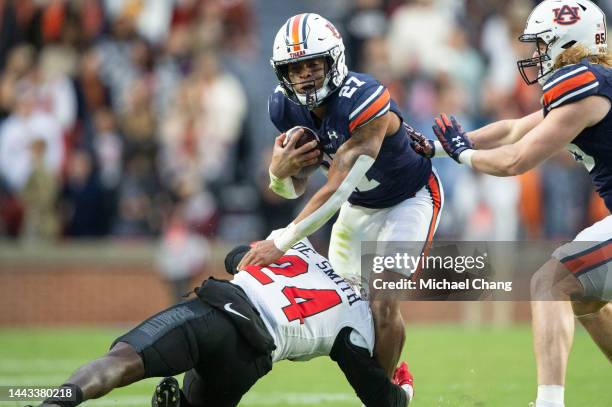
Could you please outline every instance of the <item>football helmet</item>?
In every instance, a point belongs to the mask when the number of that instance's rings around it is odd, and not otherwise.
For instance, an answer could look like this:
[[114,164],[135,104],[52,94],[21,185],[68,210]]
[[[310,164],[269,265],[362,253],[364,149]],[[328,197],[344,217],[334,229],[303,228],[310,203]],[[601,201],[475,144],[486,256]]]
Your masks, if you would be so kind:
[[[527,42],[536,44],[537,55],[517,62],[518,68],[525,82],[530,85],[538,82],[543,85],[552,73],[556,57],[567,49],[578,43],[587,48],[592,55],[603,54],[607,53],[606,30],[606,18],[601,9],[589,0],[545,0],[535,7],[528,18],[524,33],[518,38],[522,42]],[[534,67],[538,68],[538,76],[530,80],[525,69]],[[539,40],[546,46],[543,52],[538,45]]]
[[[341,36],[335,27],[329,21],[317,14],[311,13],[305,13],[296,15],[288,19],[278,32],[275,38],[272,57],[270,62],[280,82],[281,89],[290,100],[311,110],[318,106],[342,84],[347,75],[348,71],[345,61],[345,48]],[[291,82],[288,75],[289,64],[321,57],[325,58],[326,70],[323,84],[320,88],[312,87],[313,90],[302,93],[297,92],[295,88],[296,83]]]

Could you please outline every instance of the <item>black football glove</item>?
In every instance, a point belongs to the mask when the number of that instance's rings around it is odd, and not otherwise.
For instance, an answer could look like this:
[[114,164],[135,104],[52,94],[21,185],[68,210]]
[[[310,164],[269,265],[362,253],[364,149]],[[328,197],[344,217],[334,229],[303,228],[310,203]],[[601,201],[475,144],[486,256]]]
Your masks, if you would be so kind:
[[414,151],[418,154],[424,157],[428,158],[432,158],[435,154],[435,146],[433,141],[426,138],[423,134],[404,122],[404,126],[411,140],[410,144]]
[[450,122],[446,114],[441,114],[441,117],[435,119],[435,123],[432,129],[447,153],[451,157],[456,161],[459,162],[459,156],[463,151],[474,148],[462,128],[460,124],[458,124],[455,118],[451,116]]

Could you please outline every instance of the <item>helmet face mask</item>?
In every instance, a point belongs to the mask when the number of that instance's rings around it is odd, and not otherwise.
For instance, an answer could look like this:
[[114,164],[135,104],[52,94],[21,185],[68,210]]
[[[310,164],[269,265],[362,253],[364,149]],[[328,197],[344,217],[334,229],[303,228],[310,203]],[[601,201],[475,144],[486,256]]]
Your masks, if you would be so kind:
[[[305,58],[297,59],[293,61],[275,64],[275,69],[277,76],[286,95],[311,109],[319,106],[328,94],[326,91],[331,78],[330,57],[326,55],[316,55]],[[323,74],[302,80],[295,77],[299,75],[290,73],[292,66],[300,65],[316,59],[322,59],[322,64]]]
[[[273,49],[273,55],[270,62],[279,80],[282,91],[290,100],[311,110],[322,104],[328,96],[338,89],[346,77],[348,70],[345,64],[344,47],[341,37],[333,25],[322,17],[316,14],[309,13],[293,16],[281,27],[276,36]],[[320,58],[324,59],[324,76],[300,81],[290,80],[289,65]]]
[[[577,44],[587,49],[590,55],[606,54],[607,50],[607,45],[605,41],[606,25],[605,15],[600,8],[589,0],[544,0],[535,7],[528,18],[524,32],[519,38],[520,42],[535,43],[537,50],[537,55],[517,62],[518,69],[526,83],[530,85],[538,82],[543,86],[555,69],[555,60],[566,50]],[[537,68],[538,72],[536,79],[530,79],[526,71],[530,68]],[[545,51],[540,48],[540,43],[545,45]]]
[[[547,44],[543,38],[549,34],[552,34],[551,30],[547,30],[547,31],[535,34],[524,34],[519,37],[519,41],[526,43],[532,43],[535,45],[537,56],[535,56],[517,61],[517,67],[524,81],[529,85],[535,84],[552,73],[553,67],[553,62],[549,53],[550,45],[556,41],[555,37]],[[531,80],[528,71],[531,68],[536,68],[538,74]],[[545,43],[545,49],[543,52],[539,43]]]

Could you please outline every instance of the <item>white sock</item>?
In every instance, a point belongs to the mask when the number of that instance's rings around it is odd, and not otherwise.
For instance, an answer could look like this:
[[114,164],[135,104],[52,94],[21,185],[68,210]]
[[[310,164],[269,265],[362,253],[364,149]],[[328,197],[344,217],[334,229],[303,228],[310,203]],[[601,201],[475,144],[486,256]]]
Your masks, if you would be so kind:
[[537,392],[536,407],[564,407],[564,386],[556,385],[539,385]]
[[411,401],[414,395],[414,390],[412,386],[408,384],[403,384],[405,385],[401,385],[401,387],[406,393],[408,397],[409,401]]

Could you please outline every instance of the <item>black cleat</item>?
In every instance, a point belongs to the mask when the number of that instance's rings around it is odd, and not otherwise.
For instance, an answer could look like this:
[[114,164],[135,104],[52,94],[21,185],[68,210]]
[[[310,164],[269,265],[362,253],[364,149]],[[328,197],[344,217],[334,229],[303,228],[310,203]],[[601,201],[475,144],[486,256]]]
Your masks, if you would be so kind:
[[166,377],[160,381],[156,388],[152,398],[151,407],[180,407],[180,389],[178,381],[173,377]]

